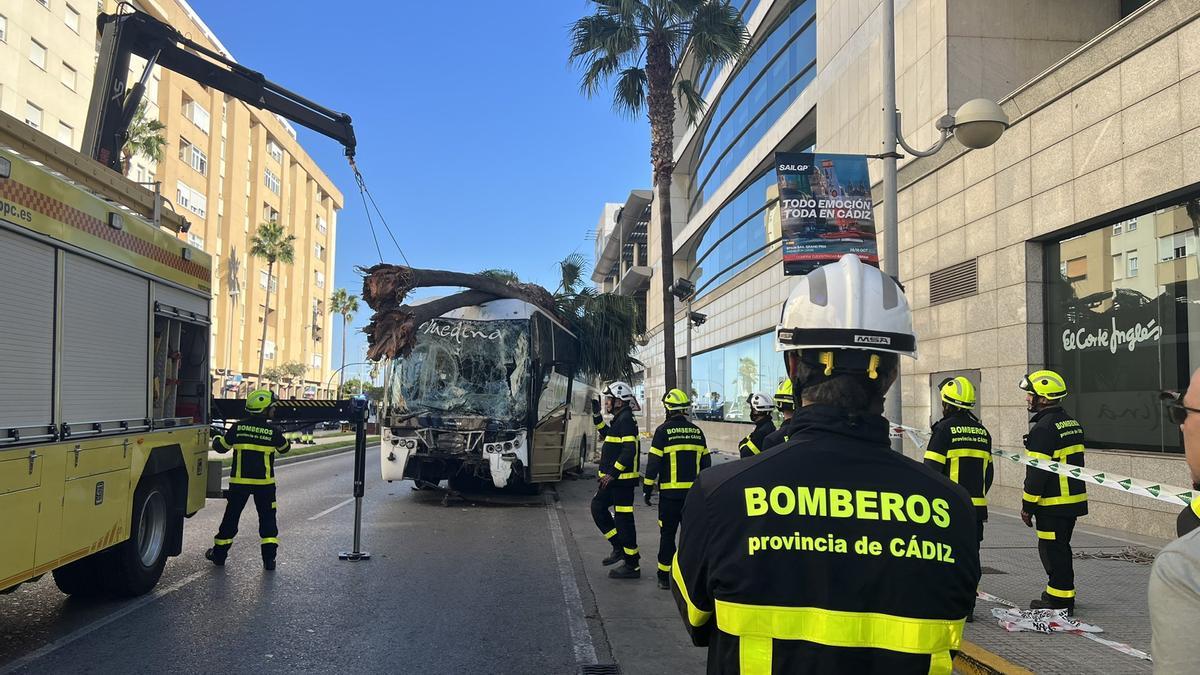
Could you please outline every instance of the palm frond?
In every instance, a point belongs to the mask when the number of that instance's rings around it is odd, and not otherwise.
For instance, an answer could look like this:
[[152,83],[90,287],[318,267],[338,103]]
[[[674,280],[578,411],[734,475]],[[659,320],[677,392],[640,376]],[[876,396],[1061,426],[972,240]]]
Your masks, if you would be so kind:
[[295,235],[286,233],[282,224],[277,221],[260,223],[255,234],[251,240],[250,255],[271,262],[280,262],[291,264],[294,260],[295,249],[294,244],[296,239]]
[[505,283],[513,284],[520,283],[520,279],[516,272],[508,269],[494,268],[483,270],[478,273],[482,276]]
[[688,79],[684,79],[679,81],[676,86],[676,98],[680,106],[684,112],[690,125],[695,125],[703,113],[706,104],[701,94],[696,90],[692,81]]
[[647,103],[646,98],[647,77],[645,69],[640,67],[630,67],[622,70],[614,90],[614,99],[613,106],[616,111],[630,117],[637,117],[645,108]]
[[749,35],[739,11],[726,2],[719,0],[706,0],[697,7],[686,27],[686,37],[689,41],[689,48],[696,61],[698,66],[719,65],[735,59],[743,53],[749,41]]

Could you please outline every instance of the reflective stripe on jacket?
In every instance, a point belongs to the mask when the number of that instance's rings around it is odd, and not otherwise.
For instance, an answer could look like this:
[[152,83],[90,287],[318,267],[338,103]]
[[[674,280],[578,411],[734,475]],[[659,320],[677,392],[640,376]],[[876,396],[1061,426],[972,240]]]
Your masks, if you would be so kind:
[[218,436],[213,439],[212,448],[218,452],[234,451],[230,477],[230,484],[257,485],[275,484],[274,465],[275,453],[287,453],[290,449],[290,443],[281,431],[263,416],[256,416],[234,423],[223,436]]
[[757,455],[767,449],[767,439],[769,435],[776,431],[773,420],[768,416],[756,424],[756,428],[739,443],[739,453],[741,458],[745,458]]
[[656,429],[649,452],[644,480],[647,489],[656,485],[663,491],[684,491],[690,488],[701,470],[711,466],[711,456],[702,430],[682,414],[673,414]]
[[991,452],[992,444],[990,434],[979,419],[968,410],[955,409],[955,411],[935,424],[924,455],[924,464],[962,486],[968,493],[977,509],[977,518],[987,520],[987,493],[993,481],[994,471]]
[[[1029,458],[1079,467],[1084,467],[1084,432],[1079,423],[1060,406],[1054,406],[1036,413],[1031,419],[1032,428],[1025,438],[1025,445]],[[1022,507],[1027,513],[1039,513],[1061,517],[1078,517],[1088,513],[1086,484],[1081,480],[1027,466]]]
[[613,417],[611,423],[605,424],[599,415],[593,416],[601,437],[602,443],[599,466],[599,476],[613,475],[617,480],[637,480],[640,476],[640,457],[637,425],[630,408],[627,406],[620,409]]

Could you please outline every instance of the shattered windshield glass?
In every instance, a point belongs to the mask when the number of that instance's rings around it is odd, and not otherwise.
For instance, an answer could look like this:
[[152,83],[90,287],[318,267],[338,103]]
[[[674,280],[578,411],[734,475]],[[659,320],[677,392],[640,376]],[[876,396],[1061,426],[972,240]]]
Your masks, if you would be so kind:
[[395,414],[437,414],[471,416],[523,421],[527,413],[529,370],[529,323],[523,320],[479,321],[437,318],[419,327],[416,344],[410,356],[392,362],[389,384],[389,408]]

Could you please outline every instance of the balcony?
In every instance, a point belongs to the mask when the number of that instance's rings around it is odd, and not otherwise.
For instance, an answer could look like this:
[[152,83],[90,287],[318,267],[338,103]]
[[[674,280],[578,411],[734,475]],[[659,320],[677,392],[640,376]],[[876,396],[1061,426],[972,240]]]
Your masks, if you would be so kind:
[[1156,284],[1161,286],[1200,279],[1200,267],[1197,263],[1197,256],[1192,255],[1182,257],[1158,263],[1156,267]]

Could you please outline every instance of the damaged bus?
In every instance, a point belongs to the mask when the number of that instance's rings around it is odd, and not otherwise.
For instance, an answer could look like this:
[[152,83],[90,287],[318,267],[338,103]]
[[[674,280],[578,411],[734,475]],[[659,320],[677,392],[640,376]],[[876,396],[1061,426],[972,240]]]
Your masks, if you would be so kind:
[[381,413],[381,476],[388,481],[411,479],[419,487],[437,486],[446,479],[453,489],[468,490],[490,484],[498,488],[535,491],[540,484],[559,481],[566,472],[580,472],[594,438],[589,402],[599,394],[578,369],[579,340],[558,321],[534,305],[514,299],[502,299],[454,310],[421,325],[411,355],[384,363],[385,385]]

